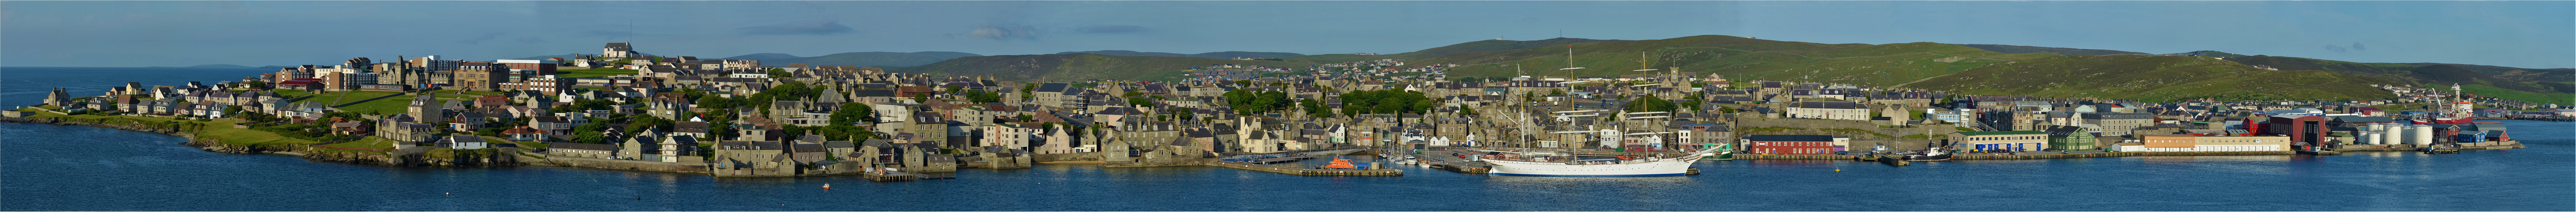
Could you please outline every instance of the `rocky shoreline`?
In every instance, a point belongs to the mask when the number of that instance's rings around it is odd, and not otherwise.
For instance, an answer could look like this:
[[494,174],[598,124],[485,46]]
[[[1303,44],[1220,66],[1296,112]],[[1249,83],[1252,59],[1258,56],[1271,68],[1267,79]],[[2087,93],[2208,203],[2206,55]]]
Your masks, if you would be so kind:
[[239,145],[201,137],[181,126],[155,126],[82,122],[53,118],[34,118],[0,117],[0,123],[51,124],[58,125],[99,127],[157,133],[186,138],[190,141],[179,144],[199,148],[209,152],[240,154],[275,154],[295,156],[311,161],[364,165],[397,166],[499,166],[531,165],[519,162],[515,149],[495,150],[489,152],[475,151],[431,152],[397,155],[392,152],[377,152],[315,148],[304,145]]

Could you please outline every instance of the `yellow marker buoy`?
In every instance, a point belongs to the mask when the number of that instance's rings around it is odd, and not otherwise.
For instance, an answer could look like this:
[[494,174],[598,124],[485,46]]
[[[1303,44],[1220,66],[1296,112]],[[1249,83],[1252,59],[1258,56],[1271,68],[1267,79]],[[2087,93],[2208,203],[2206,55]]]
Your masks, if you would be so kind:
[[1841,172],[1841,170],[1839,169],[1835,169],[1835,172]]

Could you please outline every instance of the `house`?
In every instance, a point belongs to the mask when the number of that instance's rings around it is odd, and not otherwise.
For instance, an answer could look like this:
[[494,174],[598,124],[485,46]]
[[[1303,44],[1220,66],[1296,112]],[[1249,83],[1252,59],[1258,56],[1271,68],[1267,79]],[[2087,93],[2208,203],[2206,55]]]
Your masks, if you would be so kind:
[[1871,114],[1866,105],[1862,105],[1854,102],[1826,101],[1806,101],[1791,106],[1786,116],[1791,118],[1827,119],[1838,120],[1870,120]]
[[2158,152],[2210,152],[2233,151],[2290,151],[2292,138],[2285,136],[2199,136],[2176,134],[2166,134],[2164,135],[2145,135],[2139,136],[2144,148],[2137,151]]
[[1756,154],[1834,154],[1842,149],[1837,143],[1847,143],[1849,138],[1838,138],[1828,135],[1751,135],[1738,140],[1744,144],[1745,153]]
[[543,153],[550,155],[590,158],[601,158],[603,159],[614,158],[620,150],[620,147],[615,145],[560,142],[547,142],[548,147]]
[[478,136],[464,135],[459,135],[455,136],[449,136],[437,142],[438,146],[456,149],[485,149],[490,147],[488,142]]
[[1955,132],[1948,135],[1952,146],[1964,146],[1971,150],[2000,151],[2040,151],[2049,149],[2046,144],[2049,137],[2047,131],[1977,131],[1973,132]]
[[511,141],[518,142],[526,142],[539,141],[545,137],[545,131],[539,130],[525,126],[520,126],[505,130],[501,133],[508,137]]
[[2049,133],[2048,146],[2058,147],[2063,150],[2072,151],[2084,151],[2097,149],[2098,140],[2094,133],[2082,127],[2076,126],[2056,126],[2044,131]]

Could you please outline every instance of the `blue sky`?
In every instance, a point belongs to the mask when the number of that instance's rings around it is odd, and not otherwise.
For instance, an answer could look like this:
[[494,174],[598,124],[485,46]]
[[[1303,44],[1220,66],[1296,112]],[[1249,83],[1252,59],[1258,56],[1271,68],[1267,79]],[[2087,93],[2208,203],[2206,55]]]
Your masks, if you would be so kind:
[[1903,1],[978,1],[181,1],[0,1],[0,66],[138,67],[213,64],[264,65],[335,64],[347,58],[437,55],[470,61],[575,53],[596,54],[601,43],[633,41],[645,53],[721,58],[756,53],[786,53],[804,57],[846,52],[954,51],[990,55],[1045,54],[1068,51],[1123,50],[1184,53],[1252,51],[1303,53],[1399,53],[1483,39],[1531,40],[1562,37],[1639,40],[1715,34],[1799,42],[1877,44],[1915,42],[2019,45],[2171,53],[2204,50],[2364,62],[2439,62],[2535,68],[2576,68],[2576,1],[2057,1],[2025,2]]

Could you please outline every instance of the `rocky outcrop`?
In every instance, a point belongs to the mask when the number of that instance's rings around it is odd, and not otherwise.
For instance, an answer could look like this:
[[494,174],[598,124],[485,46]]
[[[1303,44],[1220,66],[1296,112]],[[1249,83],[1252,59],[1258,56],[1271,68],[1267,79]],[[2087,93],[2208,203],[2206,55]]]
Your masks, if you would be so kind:
[[522,165],[513,155],[517,153],[517,149],[454,150],[449,149],[414,151],[409,154],[397,154],[393,152],[360,151],[319,148],[297,144],[238,144],[200,138],[193,133],[195,129],[204,129],[203,124],[186,122],[157,123],[145,122],[113,123],[101,123],[75,119],[0,117],[0,123],[20,123],[102,127],[156,133],[187,138],[189,141],[180,144],[200,148],[210,152],[242,154],[278,154],[293,155],[312,161],[351,164],[397,166],[489,166]]

